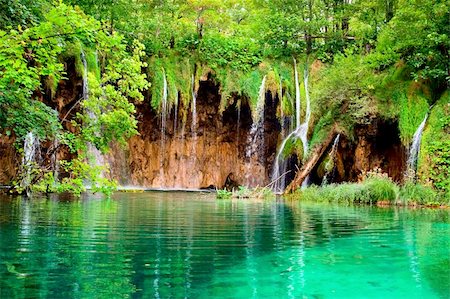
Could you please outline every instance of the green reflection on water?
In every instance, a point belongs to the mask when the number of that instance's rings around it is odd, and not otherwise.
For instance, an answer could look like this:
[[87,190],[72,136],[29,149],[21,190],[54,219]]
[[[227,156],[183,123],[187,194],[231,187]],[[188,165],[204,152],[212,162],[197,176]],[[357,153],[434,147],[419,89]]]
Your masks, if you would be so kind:
[[212,196],[195,193],[160,193],[126,194],[120,193],[110,200],[103,200],[92,196],[79,200],[36,198],[30,201],[17,198],[0,198],[0,298],[215,298],[446,298],[450,296],[450,219],[448,210],[409,210],[335,206],[306,203],[275,201],[216,201]]

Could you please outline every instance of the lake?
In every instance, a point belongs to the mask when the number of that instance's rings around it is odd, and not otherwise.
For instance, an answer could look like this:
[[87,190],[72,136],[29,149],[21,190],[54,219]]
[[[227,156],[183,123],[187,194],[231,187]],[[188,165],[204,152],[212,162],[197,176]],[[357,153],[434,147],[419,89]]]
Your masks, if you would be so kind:
[[144,193],[117,193],[110,199],[103,199],[99,196],[86,195],[79,199],[59,197],[37,197],[29,200],[18,197],[0,196],[0,298],[291,298],[450,298],[450,211],[442,209],[409,209],[360,206],[342,206],[279,200],[260,201],[252,200],[216,200],[214,194],[177,192],[148,192]]

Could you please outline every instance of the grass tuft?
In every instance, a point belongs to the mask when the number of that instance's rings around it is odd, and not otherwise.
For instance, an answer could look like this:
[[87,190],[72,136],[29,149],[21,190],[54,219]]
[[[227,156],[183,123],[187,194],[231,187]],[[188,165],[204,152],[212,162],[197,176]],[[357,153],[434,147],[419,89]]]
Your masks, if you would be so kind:
[[326,185],[321,187],[314,185],[304,189],[299,189],[289,197],[296,199],[320,202],[353,204],[351,203],[370,204],[409,205],[442,206],[449,206],[449,200],[444,193],[440,193],[431,187],[409,182],[405,183],[403,186],[399,186],[393,182],[390,178],[384,177],[369,177],[360,183],[347,183]]

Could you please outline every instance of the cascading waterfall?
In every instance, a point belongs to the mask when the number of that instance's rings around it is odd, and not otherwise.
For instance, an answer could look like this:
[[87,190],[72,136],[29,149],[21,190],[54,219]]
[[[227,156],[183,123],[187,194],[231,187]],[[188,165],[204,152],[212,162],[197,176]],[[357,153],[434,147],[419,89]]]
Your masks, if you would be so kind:
[[[308,80],[309,76],[307,67],[305,67],[304,76],[306,106],[305,121],[301,124],[300,117],[300,107],[301,109],[300,100],[300,89],[297,66],[296,60],[294,59],[295,90],[296,96],[296,126],[294,130],[284,138],[278,150],[275,161],[271,177],[273,184],[272,189],[273,187],[274,192],[282,192],[285,188],[285,179],[279,177],[285,175],[285,163],[283,153],[285,147],[289,139],[294,138],[298,138],[302,141],[303,149],[303,155],[305,158],[308,151],[308,143],[307,136],[309,128],[309,123],[311,114],[310,105],[310,98],[308,88]],[[301,187],[308,186],[308,176],[303,183]]]
[[[308,152],[308,141],[307,136],[309,128],[309,122],[311,114],[310,105],[310,99],[308,87],[309,72],[308,71],[307,63],[305,64],[304,77],[304,83],[305,93],[306,105],[305,122],[300,126],[299,133],[299,138],[301,139],[303,147],[303,158],[304,160]],[[302,188],[308,187],[309,183],[309,174],[305,179],[302,184]]]
[[23,159],[22,161],[23,165],[29,165],[35,162],[36,162],[36,153],[38,152],[39,146],[39,137],[35,136],[33,132],[29,132],[26,136],[24,140],[24,154]]
[[283,140],[280,146],[276,156],[274,166],[272,172],[271,178],[273,183],[272,188],[274,192],[279,193],[283,192],[286,186],[286,178],[285,178],[287,167],[287,162],[283,154],[284,149],[289,139],[294,138],[298,138],[298,130],[295,130],[288,134]]
[[[274,165],[271,176],[273,183],[272,189],[277,193],[281,193],[284,189],[286,184],[286,179],[287,163],[286,159],[281,158],[282,151],[279,151],[276,156]],[[283,139],[283,143],[281,148],[283,148],[288,139],[287,137],[289,129],[286,126],[286,122],[283,114],[283,110],[281,110],[281,123],[282,129],[281,131]],[[282,88],[282,81],[280,78],[280,86],[278,94],[279,100],[281,102],[283,97]]]
[[88,67],[86,57],[83,49],[81,49],[81,59],[83,66],[83,78],[82,76],[83,85],[82,90],[83,92],[82,97],[83,95],[83,100],[87,100],[89,95],[89,91],[88,72]]
[[166,76],[165,71],[166,70],[162,69],[163,75],[163,90],[161,102],[161,109],[160,113],[161,123],[161,136],[160,159],[160,173],[161,181],[164,181],[164,160],[166,140],[167,119],[168,113],[168,85]]
[[[258,136],[257,132],[258,133],[262,133],[264,132],[264,126],[263,128],[264,121],[264,117],[265,95],[265,90],[266,76],[264,76],[262,82],[260,86],[257,103],[255,119],[252,124],[250,132],[250,136],[252,139],[252,141],[256,141],[256,139]],[[264,138],[263,133],[262,135]]]
[[168,86],[166,77],[164,69],[163,70],[163,92],[161,102],[161,134],[162,148],[163,148],[165,141],[165,136],[167,125],[168,105]]
[[[287,159],[281,159],[275,161],[275,165],[278,170],[278,174],[272,175],[272,177],[275,177],[279,179],[273,184],[276,184],[274,190],[276,190],[276,193],[281,193],[286,185],[286,177],[289,172],[288,168],[288,164],[289,160]],[[284,121],[283,119],[282,132],[282,137],[284,140],[287,136],[288,132],[288,130],[286,130],[286,122],[288,122],[289,121],[285,119]]]
[[302,141],[304,151],[304,155],[305,157],[308,151],[308,143],[307,136],[309,128],[309,122],[311,114],[310,105],[310,98],[308,88],[308,78],[309,76],[307,67],[305,67],[304,76],[304,86],[305,92],[306,106],[305,121],[300,125],[299,130],[299,137]]
[[413,137],[413,140],[411,145],[410,148],[407,161],[407,170],[406,175],[405,173],[406,178],[410,178],[411,175],[415,177],[415,175],[417,168],[417,162],[418,156],[420,149],[421,140],[423,131],[425,127],[428,116],[428,112],[423,119],[423,120],[417,129]]
[[253,116],[253,121],[248,137],[247,142],[246,153],[246,157],[249,162],[246,165],[246,169],[245,174],[248,185],[252,185],[250,169],[251,169],[251,161],[252,157],[256,157],[256,159],[262,157],[264,153],[264,118],[265,98],[265,94],[266,76],[264,76],[261,83],[258,96],[256,110],[255,114]]
[[[324,176],[321,184],[322,186],[328,184],[328,177],[330,174],[334,169],[334,162],[337,150],[337,147],[339,143],[340,135],[341,134],[338,134],[335,139],[333,143],[332,148],[329,154],[329,159],[325,166],[326,172]],[[333,167],[332,168],[332,169],[329,168]]]
[[[89,163],[92,165],[101,167],[105,165],[105,159],[101,152],[93,145],[89,142],[87,146],[88,150],[87,154]],[[82,95],[84,101],[89,99],[89,86],[88,71],[88,67],[86,57],[84,52],[82,48],[81,53],[81,59],[83,66],[83,79],[82,77],[83,83]],[[88,114],[92,121],[96,121],[97,119],[96,115],[92,112],[88,110]],[[100,174],[103,176],[103,173]]]
[[33,132],[29,132],[25,137],[24,142],[24,152],[22,162],[22,166],[24,174],[22,180],[21,185],[26,191],[29,196],[29,188],[32,182],[32,173],[33,167],[35,167],[38,162],[36,158],[39,154],[40,148],[40,144],[39,139]]
[[297,65],[295,58],[294,59],[294,71],[295,81],[295,85],[296,91],[295,89],[296,111],[296,129],[297,131],[301,124],[300,112],[301,114],[301,101],[300,92],[299,81]]

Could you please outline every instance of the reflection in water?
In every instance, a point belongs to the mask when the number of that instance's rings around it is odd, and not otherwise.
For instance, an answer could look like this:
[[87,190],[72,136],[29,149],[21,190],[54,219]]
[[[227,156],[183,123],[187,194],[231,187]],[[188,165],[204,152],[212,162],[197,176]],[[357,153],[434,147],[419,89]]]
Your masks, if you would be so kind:
[[419,265],[415,241],[414,238],[415,232],[413,231],[415,227],[407,227],[404,234],[405,240],[406,245],[408,249],[408,256],[410,260],[409,262],[410,266],[410,270],[418,288],[422,287],[421,283],[420,272],[418,268]]
[[332,206],[280,201],[216,201],[209,195],[177,193],[146,193],[142,194],[119,194],[112,200],[89,198],[78,200],[0,198],[0,298],[48,297],[53,298],[114,298],[131,296],[135,298],[302,298],[445,298],[449,296],[450,282],[449,258],[450,236],[449,212],[442,210],[409,210]]

